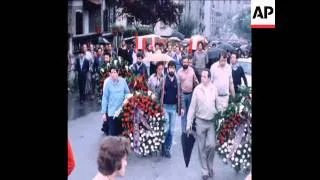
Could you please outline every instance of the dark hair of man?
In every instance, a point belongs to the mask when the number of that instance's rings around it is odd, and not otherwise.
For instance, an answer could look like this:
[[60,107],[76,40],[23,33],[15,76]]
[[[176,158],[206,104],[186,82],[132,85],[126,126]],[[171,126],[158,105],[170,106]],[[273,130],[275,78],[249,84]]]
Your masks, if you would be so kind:
[[164,66],[164,63],[160,61],[156,63],[156,68],[157,70],[160,65]]
[[110,57],[111,57],[111,54],[109,52],[105,52],[104,55],[104,56],[107,55]]
[[110,66],[110,72],[113,70],[115,70],[118,74],[120,69],[119,68],[119,67],[113,64]]
[[182,60],[187,59],[188,60],[192,59],[192,56],[190,55],[183,55],[182,58]]
[[137,59],[139,57],[143,58],[143,53],[140,51],[138,51],[136,57],[137,55]]
[[233,54],[236,55],[237,60],[238,58],[238,53],[234,51],[232,51],[231,54],[232,56]]
[[173,61],[169,61],[168,66],[168,68],[172,67],[176,68],[176,63]]
[[206,48],[204,47],[204,43],[201,41],[199,42],[197,47],[198,47],[200,43],[202,45],[202,49]]
[[129,154],[130,148],[130,143],[128,139],[124,137],[108,136],[102,141],[102,142],[99,150],[97,164],[98,162],[98,171],[105,176],[111,175],[112,174],[116,171],[120,170],[122,166],[122,160],[125,156]]
[[204,68],[206,69],[203,69],[201,73],[204,72],[208,72],[208,78],[211,78],[211,74],[209,69],[208,68]]
[[226,51],[222,51],[221,53],[220,51],[219,58],[220,61],[221,57],[225,58],[229,57],[228,56]]

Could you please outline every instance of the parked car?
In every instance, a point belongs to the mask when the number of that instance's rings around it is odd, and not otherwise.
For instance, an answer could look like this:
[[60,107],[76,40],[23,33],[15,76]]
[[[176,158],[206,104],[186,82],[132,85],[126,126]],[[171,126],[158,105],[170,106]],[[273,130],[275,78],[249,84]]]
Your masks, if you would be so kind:
[[[252,62],[251,58],[240,58],[239,57],[238,62],[243,68],[248,82],[248,86],[250,86],[251,88],[252,84],[252,79],[251,74],[252,76],[251,72],[252,68]],[[242,79],[242,84],[244,84],[243,80]]]

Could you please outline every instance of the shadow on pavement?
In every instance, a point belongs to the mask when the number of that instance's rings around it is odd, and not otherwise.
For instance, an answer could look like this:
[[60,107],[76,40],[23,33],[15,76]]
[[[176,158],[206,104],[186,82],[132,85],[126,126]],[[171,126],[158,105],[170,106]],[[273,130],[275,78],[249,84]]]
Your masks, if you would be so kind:
[[89,95],[86,98],[86,100],[82,105],[80,104],[79,95],[78,93],[69,93],[68,96],[68,120],[74,120],[78,118],[82,117],[92,112],[96,112],[100,111],[100,104],[98,103],[96,98],[91,99]]

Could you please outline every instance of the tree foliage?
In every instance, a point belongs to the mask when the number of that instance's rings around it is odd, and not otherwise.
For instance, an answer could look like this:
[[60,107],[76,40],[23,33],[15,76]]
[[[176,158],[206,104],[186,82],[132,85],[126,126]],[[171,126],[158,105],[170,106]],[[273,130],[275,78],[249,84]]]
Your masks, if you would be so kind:
[[171,0],[113,0],[114,5],[116,5],[119,10],[119,15],[124,15],[128,17],[133,17],[135,21],[140,23],[143,24],[150,24],[154,25],[159,21],[161,21],[168,25],[177,24],[179,24],[181,15],[183,10],[183,5],[179,4],[176,3]]
[[192,20],[191,18],[187,18],[187,19],[179,24],[178,25],[178,31],[183,34],[187,37],[191,37],[191,36],[193,32],[196,27],[196,21]]
[[250,13],[250,9],[246,9],[238,16],[234,25],[234,29],[236,30],[237,35],[246,39],[250,39],[251,37],[251,31],[250,24],[251,18]]

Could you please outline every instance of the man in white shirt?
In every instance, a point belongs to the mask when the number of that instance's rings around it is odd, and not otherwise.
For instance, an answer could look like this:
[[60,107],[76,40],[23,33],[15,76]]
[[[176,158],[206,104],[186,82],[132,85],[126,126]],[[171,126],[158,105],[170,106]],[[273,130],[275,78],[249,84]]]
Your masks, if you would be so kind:
[[191,134],[192,125],[194,118],[196,125],[196,136],[198,148],[198,156],[201,168],[201,174],[203,180],[207,180],[211,177],[213,177],[213,163],[215,151],[215,130],[214,123],[211,122],[217,112],[217,106],[219,103],[217,88],[210,81],[211,77],[211,73],[208,69],[204,69],[201,74],[201,84],[195,87],[187,115],[187,132]]
[[218,110],[222,111],[226,109],[228,105],[229,97],[230,93],[234,98],[235,96],[235,92],[233,82],[231,65],[227,64],[227,53],[224,51],[220,53],[220,60],[212,65],[210,69],[211,74],[212,76],[211,80],[213,84],[214,84],[218,91],[219,104],[217,106]]

